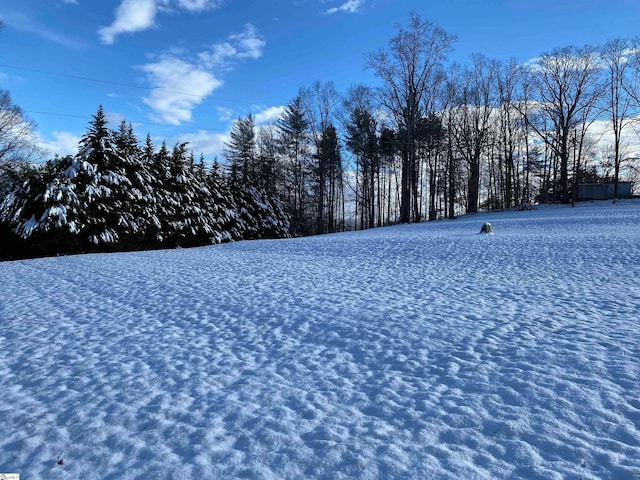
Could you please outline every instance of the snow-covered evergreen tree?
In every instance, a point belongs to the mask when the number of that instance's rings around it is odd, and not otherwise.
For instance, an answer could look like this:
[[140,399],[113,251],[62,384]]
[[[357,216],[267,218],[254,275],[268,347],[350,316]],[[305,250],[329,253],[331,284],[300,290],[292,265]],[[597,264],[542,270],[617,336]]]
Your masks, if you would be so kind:
[[115,247],[119,240],[122,225],[128,226],[132,220],[128,212],[122,208],[122,191],[130,186],[130,180],[126,177],[122,164],[123,162],[115,145],[113,132],[109,128],[101,105],[97,111],[80,141],[78,153],[66,176],[72,185],[79,202],[80,229],[79,234],[82,247],[87,250],[101,250],[107,247]]
[[120,212],[118,224],[118,230],[122,246],[128,248],[144,248],[148,238],[148,233],[154,224],[158,221],[154,185],[155,181],[150,163],[143,150],[139,146],[137,138],[134,133],[132,126],[123,120],[118,131],[114,136],[117,155],[113,158],[118,162],[113,166],[127,178],[128,182],[121,183],[119,187],[114,189],[114,206]]
[[243,181],[249,179],[254,181],[256,174],[256,160],[257,156],[254,118],[250,113],[245,119],[237,119],[233,124],[231,128],[229,141],[225,144],[224,155],[230,164],[232,176],[239,176]]
[[285,205],[275,197],[271,197],[263,190],[256,187],[248,181],[239,182],[237,178],[230,177],[231,190],[235,203],[237,221],[241,230],[242,238],[248,239],[269,238],[285,238],[289,236],[290,226],[288,217],[285,212]]
[[242,229],[237,220],[236,205],[228,184],[222,173],[217,160],[214,161],[205,181],[209,195],[207,201],[208,210],[210,210],[215,223],[213,243],[220,243],[242,239]]
[[42,166],[28,165],[13,172],[11,186],[3,193],[0,203],[0,231],[5,241],[0,250],[0,258],[167,247],[204,245],[248,238],[285,237],[289,235],[289,223],[281,202],[268,195],[262,186],[258,187],[244,176],[236,176],[234,181],[222,174],[216,160],[208,173],[203,158],[197,164],[186,143],[178,143],[170,153],[164,141],[157,153],[149,135],[141,148],[130,124],[123,121],[115,132],[108,128],[103,109],[99,107],[82,138],[76,155],[53,159]]
[[208,208],[208,201],[211,194],[205,183],[198,180],[192,154],[187,151],[185,143],[179,143],[174,146],[170,159],[169,176],[165,185],[168,203],[170,207],[167,211],[166,222],[164,229],[167,246],[171,247],[180,246],[190,246],[214,243],[216,238],[216,224],[212,209]]
[[[58,252],[60,244],[57,240],[62,235],[56,235],[55,238],[45,239],[50,236],[40,228],[40,220],[46,211],[45,204],[52,203],[45,196],[46,191],[52,183],[58,183],[62,166],[72,163],[70,157],[56,158],[41,165],[26,163],[16,167],[10,173],[11,186],[2,198],[0,205],[0,222],[3,240],[0,249],[0,258],[39,256]],[[72,247],[68,244],[73,235],[66,235],[67,248]],[[66,211],[60,211],[61,216],[65,217]]]

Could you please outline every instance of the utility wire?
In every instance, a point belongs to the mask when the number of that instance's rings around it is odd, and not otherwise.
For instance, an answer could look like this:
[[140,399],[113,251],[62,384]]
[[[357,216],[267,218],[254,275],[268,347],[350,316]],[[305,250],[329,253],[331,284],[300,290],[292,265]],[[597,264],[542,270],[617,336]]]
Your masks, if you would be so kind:
[[24,110],[25,113],[39,114],[53,116],[64,117],[73,118],[86,119],[90,117],[87,115],[79,115],[67,114],[48,112],[32,110]]
[[[108,80],[104,80],[81,76],[48,71],[44,70],[25,67],[4,64],[0,64],[0,67],[32,72],[37,73],[56,76],[78,80],[86,81],[142,90],[151,91],[153,90],[187,96],[202,98],[202,95],[200,95],[174,90],[165,89],[156,87],[149,87],[127,84]],[[250,105],[254,105],[257,103],[217,97],[209,97],[211,100]]]

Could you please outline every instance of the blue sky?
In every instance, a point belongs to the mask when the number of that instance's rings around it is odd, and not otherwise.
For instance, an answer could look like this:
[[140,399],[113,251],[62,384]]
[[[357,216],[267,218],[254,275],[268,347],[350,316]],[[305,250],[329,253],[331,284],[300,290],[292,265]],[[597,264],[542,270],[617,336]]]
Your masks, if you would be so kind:
[[357,83],[376,84],[371,72],[364,69],[367,54],[387,45],[398,23],[405,24],[411,10],[459,37],[450,59],[464,63],[472,53],[482,53],[491,58],[504,59],[514,57],[523,62],[551,49],[569,45],[601,44],[610,39],[639,35],[640,3],[636,0],[389,0],[99,0],[0,0],[0,18],[7,24],[0,32],[0,88],[9,90],[13,99],[37,124],[37,140],[52,153],[71,154],[97,106],[102,103],[114,129],[123,117],[130,121],[141,140],[149,131],[156,142],[189,141],[193,150],[211,157],[220,151],[232,121],[251,112],[260,122],[272,120],[300,88],[317,81],[333,81],[340,92]]

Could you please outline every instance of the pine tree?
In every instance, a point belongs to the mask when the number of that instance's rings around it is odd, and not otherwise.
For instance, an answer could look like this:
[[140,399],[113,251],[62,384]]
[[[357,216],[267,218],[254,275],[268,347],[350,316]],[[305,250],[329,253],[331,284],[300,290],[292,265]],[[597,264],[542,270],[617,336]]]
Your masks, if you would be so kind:
[[230,176],[230,189],[235,209],[235,219],[239,235],[244,239],[273,238],[285,238],[290,236],[290,223],[283,204],[277,197],[270,197],[264,190],[257,187],[250,182],[241,182]]
[[245,119],[236,119],[231,128],[229,142],[225,143],[225,148],[223,153],[229,162],[233,176],[240,176],[243,181],[251,180],[255,181],[257,174],[256,163],[256,147],[255,128],[253,116],[250,113]]
[[[162,173],[164,169],[161,165],[163,162],[161,158],[157,158],[154,146],[150,134],[147,134],[144,145],[141,151],[141,162],[145,170],[148,174],[148,196],[145,202],[147,209],[145,213],[147,220],[146,227],[141,242],[146,248],[152,248],[161,245],[162,231],[162,222],[161,218],[163,214],[164,188]],[[163,143],[166,154],[169,155],[165,144]]]
[[312,215],[307,215],[308,201],[309,159],[309,123],[305,117],[301,97],[297,96],[287,105],[283,114],[277,123],[281,139],[281,150],[284,161],[284,179],[281,196],[286,202],[291,218],[291,227],[294,233],[301,234],[310,232],[311,228],[308,224],[308,218]]
[[[166,237],[165,228],[170,217],[174,215],[175,205],[172,204],[170,196],[167,187],[170,175],[170,153],[165,141],[163,141],[158,151],[152,154],[151,162],[152,186],[156,215],[149,229],[149,237],[153,239],[153,243],[158,246],[165,246]],[[148,142],[145,147],[146,154],[148,154],[151,143],[148,135]]]
[[150,232],[157,221],[157,212],[154,185],[155,181],[149,157],[149,147],[153,152],[153,147],[149,137],[144,150],[140,148],[131,124],[123,120],[120,125],[119,131],[114,134],[116,150],[114,157],[117,163],[112,166],[112,170],[125,177],[128,181],[115,185],[112,193],[114,206],[118,219],[116,229],[119,236],[120,247],[126,249],[135,249],[144,248],[150,237]]
[[116,229],[118,221],[118,204],[119,200],[113,193],[113,188],[129,182],[121,168],[120,161],[115,145],[113,132],[108,127],[101,104],[88,126],[86,131],[79,143],[79,150],[72,164],[67,171],[67,177],[79,202],[78,209],[80,242],[84,251],[102,250],[105,245],[115,245],[120,238]]
[[90,161],[96,169],[106,170],[109,166],[110,158],[113,148],[113,133],[108,129],[106,118],[101,104],[98,109],[95,115],[92,115],[92,121],[90,121],[85,133],[81,138],[77,157],[83,161]]
[[80,143],[77,155],[54,159],[42,166],[16,169],[0,204],[0,231],[3,235],[0,258],[105,251],[117,251],[133,249],[203,245],[247,238],[289,236],[288,219],[281,204],[262,189],[236,178],[238,185],[234,190],[215,160],[211,172],[206,172],[203,157],[197,165],[193,153],[188,151],[186,143],[177,143],[170,154],[165,141],[157,153],[148,134],[144,147],[140,148],[131,125],[123,121],[116,133],[108,129],[103,112],[99,107]]
[[147,134],[144,146],[141,153],[143,163],[148,167],[153,166],[155,157],[155,150],[151,136],[148,132]]
[[281,166],[279,162],[280,154],[280,143],[278,135],[278,128],[274,125],[268,125],[259,127],[257,144],[258,148],[258,169],[256,181],[257,186],[266,190],[269,195],[275,195],[278,191],[278,180],[282,177]]
[[[64,190],[54,198],[46,192],[58,185],[66,168],[72,161],[71,157],[55,158],[41,166],[30,164],[21,165],[11,172],[11,187],[0,204],[0,224],[5,233],[0,251],[0,258],[22,258],[71,251],[74,243],[75,232],[73,228],[73,219],[67,219],[74,214],[67,209],[67,205],[75,203],[64,197]],[[50,215],[59,217],[53,233],[44,229],[42,219]],[[52,206],[59,211],[55,212],[48,211]]]
[[179,143],[174,146],[170,159],[170,176],[166,185],[167,194],[171,208],[164,229],[164,234],[169,246],[194,246],[208,244],[215,242],[217,229],[213,211],[209,207],[211,193],[205,183],[199,181],[194,174],[193,155],[186,150],[187,143]]
[[376,133],[377,125],[372,113],[361,107],[357,107],[349,113],[349,118],[346,127],[346,146],[356,157],[358,178],[356,203],[360,211],[360,228],[373,228],[375,224],[375,217],[376,181],[378,177],[379,162],[378,141]]
[[336,128],[330,124],[322,133],[316,153],[317,160],[316,175],[316,194],[318,198],[316,224],[316,233],[333,233],[336,229],[336,224],[340,206],[344,201],[342,187],[343,168],[339,142]]
[[212,215],[214,227],[214,236],[211,243],[222,243],[230,241],[242,239],[242,230],[237,219],[237,207],[229,186],[222,173],[219,165],[217,159],[214,159],[212,166],[206,178],[206,184],[209,194],[207,201],[208,208]]

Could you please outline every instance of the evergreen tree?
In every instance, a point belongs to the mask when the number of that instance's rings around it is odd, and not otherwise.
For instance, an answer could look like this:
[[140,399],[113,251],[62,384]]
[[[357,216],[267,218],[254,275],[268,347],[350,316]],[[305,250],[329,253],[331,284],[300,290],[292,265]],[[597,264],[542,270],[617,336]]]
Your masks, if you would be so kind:
[[373,228],[375,224],[375,214],[376,184],[379,174],[379,160],[377,131],[377,124],[371,112],[361,106],[357,106],[349,114],[349,118],[346,127],[346,146],[356,157],[358,180],[356,191],[356,202],[360,209],[360,228]]
[[90,121],[85,133],[81,138],[77,157],[83,161],[90,161],[96,169],[106,170],[109,166],[110,159],[113,149],[113,133],[108,129],[106,119],[102,105],[99,105],[97,112],[92,117],[92,121]]
[[[165,141],[163,141],[158,151],[153,153],[151,169],[152,177],[152,185],[156,216],[153,220],[149,229],[148,236],[153,239],[154,244],[158,246],[164,246],[166,234],[165,229],[168,220],[174,213],[175,207],[172,203],[167,187],[170,176],[170,153]],[[151,143],[148,136],[145,148],[145,152],[149,153]]]
[[280,132],[282,156],[285,162],[283,171],[284,175],[282,198],[285,199],[291,219],[291,228],[295,234],[303,234],[311,231],[308,221],[309,216],[307,211],[308,201],[309,153],[309,123],[305,117],[301,97],[297,96],[287,105],[283,114],[277,123],[277,127]]
[[245,119],[236,119],[231,128],[229,142],[225,143],[225,148],[223,153],[229,162],[233,176],[240,176],[243,181],[251,180],[255,181],[257,176],[256,163],[256,144],[254,118],[250,113]]
[[42,194],[35,199],[42,198],[41,214],[30,232],[28,232],[29,221],[24,226],[28,228],[22,231],[25,238],[31,237],[29,242],[44,254],[57,253],[76,253],[84,250],[86,244],[80,235],[85,231],[86,217],[83,210],[82,198],[79,192],[79,185],[89,185],[95,173],[93,166],[87,162],[80,162],[71,155],[57,160],[51,166],[51,174],[48,178]]
[[[66,236],[63,228],[67,226],[66,214],[66,206],[58,213],[62,220],[57,226],[63,230],[53,235],[43,230],[40,220],[49,213],[46,209],[48,205],[54,202],[64,204],[73,203],[66,201],[62,191],[57,198],[48,198],[45,191],[52,185],[56,185],[64,169],[63,165],[71,165],[71,157],[60,158],[56,157],[41,166],[27,163],[17,166],[11,173],[11,187],[0,204],[0,227],[3,231],[3,241],[0,250],[0,258],[22,258],[70,251],[73,244],[73,232],[66,231]],[[64,235],[64,241],[60,240]]]
[[212,243],[222,243],[230,241],[242,239],[242,229],[237,220],[237,206],[231,192],[230,186],[223,175],[217,159],[214,159],[212,166],[207,175],[205,183],[209,193],[207,204],[208,208],[212,215],[214,228]]
[[168,151],[164,142],[163,143],[164,150],[162,154],[159,152],[157,157],[151,136],[147,134],[144,145],[141,150],[141,163],[148,175],[147,190],[148,197],[144,200],[146,204],[147,225],[140,242],[147,248],[152,248],[161,244],[162,238],[162,224],[163,206],[165,197],[164,192],[164,174],[165,170],[163,160],[163,155],[168,156]]
[[243,239],[276,238],[284,238],[289,236],[290,224],[282,202],[276,197],[270,197],[265,191],[258,188],[250,182],[240,182],[230,176],[230,187],[235,209],[235,220],[240,234]]
[[320,198],[317,204],[316,233],[332,233],[336,231],[337,225],[337,219],[340,212],[340,207],[344,204],[342,183],[343,171],[341,152],[336,128],[331,123],[322,133],[317,152],[316,195]]
[[149,240],[149,233],[157,219],[157,212],[154,185],[155,181],[151,165],[148,159],[148,149],[154,150],[149,138],[144,150],[140,148],[137,138],[133,131],[132,125],[123,120],[120,125],[119,131],[114,134],[116,153],[112,170],[125,177],[127,181],[121,182],[114,186],[112,193],[114,206],[118,218],[116,230],[119,236],[120,246],[126,249],[134,249],[143,248]]
[[144,146],[141,151],[142,159],[143,163],[148,167],[152,167],[154,165],[155,157],[155,148],[151,137],[149,132],[146,137]]
[[79,201],[78,211],[80,226],[80,242],[84,251],[102,250],[98,245],[113,244],[118,242],[119,236],[116,228],[118,224],[120,198],[113,194],[114,188],[130,183],[121,168],[121,164],[115,144],[113,132],[108,127],[101,104],[93,117],[79,143],[79,150],[74,161],[67,171],[67,177]]
[[237,177],[235,186],[222,174],[216,160],[210,172],[206,172],[203,157],[197,165],[186,143],[177,143],[170,154],[165,142],[156,154],[149,134],[143,148],[139,147],[131,125],[122,122],[118,131],[112,132],[108,128],[100,107],[82,137],[77,155],[54,159],[43,165],[12,169],[10,181],[0,203],[0,231],[3,235],[0,258],[23,258],[29,256],[166,247],[203,245],[247,238],[282,237],[289,235],[289,222],[281,203],[269,196],[265,190]]
[[186,150],[187,143],[179,143],[174,146],[170,159],[170,176],[166,185],[167,195],[171,207],[164,230],[167,245],[171,247],[182,246],[192,246],[208,244],[215,242],[217,237],[216,233],[217,227],[213,209],[209,208],[211,192],[207,187],[206,183],[199,181],[194,174],[193,155]]
[[279,162],[280,150],[280,140],[278,136],[278,128],[274,125],[267,125],[259,128],[257,137],[258,155],[258,169],[256,181],[257,186],[266,190],[269,195],[275,195],[278,190],[278,180],[282,178],[282,174]]

